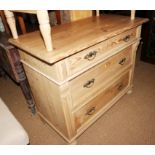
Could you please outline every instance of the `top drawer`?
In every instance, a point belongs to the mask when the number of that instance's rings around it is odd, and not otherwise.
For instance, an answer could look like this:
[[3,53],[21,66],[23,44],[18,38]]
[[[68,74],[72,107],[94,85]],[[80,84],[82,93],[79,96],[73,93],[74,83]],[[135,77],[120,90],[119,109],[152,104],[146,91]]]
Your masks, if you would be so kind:
[[110,50],[114,50],[116,53],[117,48],[121,48],[121,47],[129,45],[130,43],[136,39],[136,28],[135,28],[133,29],[132,29],[123,33],[112,38],[100,43],[85,50],[84,50],[81,52],[68,58],[67,59],[66,61],[69,74],[70,75],[72,75],[88,67],[94,66],[96,64],[101,60],[105,58],[109,53],[108,51]]
[[137,28],[134,28],[114,37],[107,40],[91,47],[84,50],[76,54],[57,62],[57,63],[51,65],[44,62],[36,58],[21,50],[19,50],[22,63],[41,74],[55,83],[59,85],[63,84],[65,82],[74,78],[85,71],[91,68],[115,54],[124,49],[135,41],[136,41],[136,36]]

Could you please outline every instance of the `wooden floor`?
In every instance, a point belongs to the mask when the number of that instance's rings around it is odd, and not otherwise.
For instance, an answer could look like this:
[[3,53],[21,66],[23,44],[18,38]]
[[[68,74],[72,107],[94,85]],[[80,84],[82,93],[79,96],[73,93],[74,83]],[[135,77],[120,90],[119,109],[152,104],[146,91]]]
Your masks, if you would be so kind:
[[[87,130],[78,138],[78,144],[155,144],[155,65],[148,64],[137,60],[136,69],[134,81],[134,89],[132,95],[125,95],[122,99],[118,101],[116,105],[114,106],[94,124]],[[0,97],[5,101],[7,105],[29,134],[30,142],[32,144],[67,144],[54,130],[50,129],[47,125],[42,123],[37,115],[33,117],[28,109],[27,110],[26,102],[19,87],[9,79],[6,80],[0,77]]]

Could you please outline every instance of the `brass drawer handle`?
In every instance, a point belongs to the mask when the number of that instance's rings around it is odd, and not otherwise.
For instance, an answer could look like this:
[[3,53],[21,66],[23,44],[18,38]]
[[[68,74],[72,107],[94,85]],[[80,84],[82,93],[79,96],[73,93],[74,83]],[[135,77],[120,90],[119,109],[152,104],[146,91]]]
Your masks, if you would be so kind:
[[90,61],[94,59],[95,59],[97,52],[98,51],[91,51],[93,52],[89,52],[86,56],[85,54],[84,59],[86,59]]
[[120,65],[124,65],[124,64],[126,60],[126,58],[124,58],[120,60],[119,63]]
[[94,85],[95,79],[94,78],[86,82],[83,86],[83,87],[88,88],[92,87]]
[[128,42],[130,39],[130,35],[127,35],[127,36],[123,38],[124,43],[125,42]]
[[96,109],[97,108],[93,107],[87,111],[86,114],[87,115],[93,115],[95,113]]
[[124,84],[120,84],[117,89],[120,91],[122,90],[124,86],[122,85]]

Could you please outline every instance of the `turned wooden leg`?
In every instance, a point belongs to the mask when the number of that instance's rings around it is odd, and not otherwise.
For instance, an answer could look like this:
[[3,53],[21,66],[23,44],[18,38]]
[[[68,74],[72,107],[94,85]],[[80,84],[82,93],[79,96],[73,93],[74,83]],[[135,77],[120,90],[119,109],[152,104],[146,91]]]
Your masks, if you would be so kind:
[[51,28],[49,23],[49,19],[48,12],[43,10],[38,10],[37,13],[37,17],[40,25],[39,25],[41,33],[43,37],[45,43],[46,49],[47,47],[47,51],[52,51],[53,49],[51,35]]
[[5,10],[4,11],[4,12],[6,16],[7,21],[12,33],[14,39],[17,39],[18,37],[16,26],[15,21],[14,15],[11,11]]
[[96,10],[96,16],[99,16],[99,10]]
[[3,25],[4,23],[5,31],[6,33],[11,34],[10,31],[10,30],[7,23],[4,13],[4,11],[0,10],[0,15],[2,19]]
[[32,93],[28,82],[26,76],[24,72],[24,70],[22,66],[22,65],[21,63],[19,67],[18,65],[18,69],[17,72],[19,77],[19,81],[20,87],[24,95],[28,105],[28,108],[31,110],[32,114],[36,114],[35,104],[34,99],[32,95]]
[[20,81],[20,86],[23,93],[27,102],[29,110],[30,109],[32,113],[32,114],[36,114],[35,104],[34,101],[30,88],[29,84],[27,80],[28,79],[24,79],[26,80]]
[[131,20],[134,20],[135,18],[135,13],[136,11],[135,10],[131,10]]
[[34,115],[36,112],[35,108],[35,104],[33,96],[31,91],[30,86],[28,82],[25,74],[24,69],[21,62],[20,61],[19,54],[16,48],[12,47],[14,48],[10,48],[9,50],[11,54],[12,52],[12,54],[11,58],[14,65],[14,69],[17,75],[17,78],[19,85],[20,83],[20,87],[27,102],[28,106],[31,110],[31,111]]

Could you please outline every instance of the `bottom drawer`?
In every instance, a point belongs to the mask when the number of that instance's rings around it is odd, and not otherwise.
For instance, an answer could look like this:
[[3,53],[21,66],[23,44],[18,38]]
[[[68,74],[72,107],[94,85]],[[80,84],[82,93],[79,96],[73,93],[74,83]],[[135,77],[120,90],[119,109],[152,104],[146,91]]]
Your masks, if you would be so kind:
[[106,105],[121,92],[128,86],[130,74],[130,71],[124,74],[118,79],[110,86],[101,93],[88,103],[80,109],[75,112],[74,114],[75,118],[75,122],[76,128],[77,129],[82,126],[85,122],[97,114],[98,111]]

